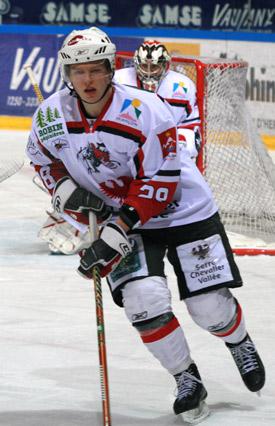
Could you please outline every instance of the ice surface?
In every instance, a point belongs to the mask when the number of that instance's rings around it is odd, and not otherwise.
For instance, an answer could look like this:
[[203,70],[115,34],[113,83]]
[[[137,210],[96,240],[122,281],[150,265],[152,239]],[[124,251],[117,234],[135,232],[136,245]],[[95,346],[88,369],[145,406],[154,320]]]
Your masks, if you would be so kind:
[[[33,172],[26,161],[23,169],[0,185],[0,239],[0,295],[1,299],[0,330],[1,347],[0,354],[0,426],[97,426],[102,425],[94,296],[92,283],[83,279],[75,272],[79,261],[78,256],[49,256],[46,244],[38,240],[36,235],[46,217],[44,211],[49,205],[49,197],[33,185],[32,179]],[[275,257],[237,258],[245,283],[244,287],[233,292],[242,305],[246,316],[247,327],[256,344],[266,366],[267,380],[261,398],[245,389],[229,352],[221,341],[208,334],[192,322],[183,303],[179,301],[175,280],[171,268],[167,264],[167,273],[173,295],[174,310],[186,333],[194,360],[198,365],[209,394],[208,403],[212,412],[210,417],[202,423],[206,426],[275,426]],[[103,290],[112,418],[112,426],[169,426],[181,424],[172,412],[174,381],[152,356],[145,349],[137,333],[127,321],[123,310],[114,305],[104,280]],[[27,132],[0,131],[0,148],[20,156],[24,151],[27,138]]]

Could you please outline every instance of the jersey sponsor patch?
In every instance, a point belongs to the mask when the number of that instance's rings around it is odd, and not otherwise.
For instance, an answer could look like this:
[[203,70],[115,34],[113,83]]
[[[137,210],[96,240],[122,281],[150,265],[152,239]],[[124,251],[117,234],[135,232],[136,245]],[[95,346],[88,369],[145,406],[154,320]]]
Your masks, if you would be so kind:
[[46,109],[39,108],[36,117],[36,122],[39,138],[42,142],[65,134],[63,127],[63,122],[62,117],[60,113],[56,107],[51,108],[49,105]]
[[181,81],[177,82],[174,82],[173,85],[173,97],[181,97],[186,94],[188,90],[185,82]]
[[181,245],[182,246],[177,247],[177,252],[189,291],[192,292],[205,288],[228,282],[233,281],[233,278],[224,247],[221,238],[218,234],[216,234],[208,238]]
[[125,99],[120,110],[120,114],[117,116],[117,120],[122,121],[128,124],[133,125],[137,125],[139,117],[140,116],[142,112],[139,108],[142,102],[138,99]]
[[132,252],[121,261],[118,266],[113,272],[108,275],[108,281],[111,286],[112,290],[113,290],[121,284],[125,282],[130,281],[139,277],[148,275],[148,271],[145,259],[143,243],[141,237],[137,235],[129,237],[131,244],[133,248]]

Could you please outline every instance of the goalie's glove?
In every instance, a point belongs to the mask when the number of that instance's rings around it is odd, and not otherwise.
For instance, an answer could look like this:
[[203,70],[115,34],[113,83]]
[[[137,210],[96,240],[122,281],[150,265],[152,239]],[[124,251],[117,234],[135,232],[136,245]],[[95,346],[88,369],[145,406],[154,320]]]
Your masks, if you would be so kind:
[[70,178],[66,176],[60,179],[57,183],[53,195],[52,200],[53,208],[59,213],[64,213],[65,209],[70,212],[83,213],[88,212],[89,210],[93,212],[99,220],[103,222],[107,220],[111,217],[112,212],[110,207],[106,206],[103,200],[102,200],[91,192],[90,192],[83,188],[77,186],[74,181]]
[[83,251],[83,253],[78,270],[78,273],[87,279],[92,278],[92,270],[95,266],[99,267],[101,276],[103,277],[107,275],[116,268],[123,258],[132,252],[131,244],[125,232],[118,224],[109,223],[103,227],[100,236],[100,238],[93,242],[89,248]]

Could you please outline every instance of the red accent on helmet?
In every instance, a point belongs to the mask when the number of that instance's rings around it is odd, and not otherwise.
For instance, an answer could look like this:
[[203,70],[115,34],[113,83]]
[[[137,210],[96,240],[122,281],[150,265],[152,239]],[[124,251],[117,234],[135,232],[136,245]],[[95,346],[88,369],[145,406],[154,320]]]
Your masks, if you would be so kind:
[[69,47],[70,46],[76,44],[81,40],[85,39],[84,38],[82,35],[78,35],[74,37],[68,42]]

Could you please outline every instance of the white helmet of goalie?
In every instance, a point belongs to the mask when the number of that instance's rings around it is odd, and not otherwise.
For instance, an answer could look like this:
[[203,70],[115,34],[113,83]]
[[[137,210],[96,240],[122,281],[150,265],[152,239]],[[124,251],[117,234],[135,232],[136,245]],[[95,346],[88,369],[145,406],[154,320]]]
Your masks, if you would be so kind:
[[115,58],[116,46],[112,43],[107,34],[96,27],[92,27],[84,30],[74,30],[65,39],[61,48],[58,53],[58,57],[61,71],[61,76],[65,82],[69,82],[68,71],[68,66],[74,64],[91,62],[101,60],[107,60],[110,68],[110,73],[113,74],[115,67]]
[[164,77],[169,69],[170,65],[171,58],[165,46],[161,43],[155,40],[148,40],[141,44],[135,52],[134,57],[134,63],[136,70],[138,76],[142,83],[144,88],[151,91],[156,91],[161,81]]

